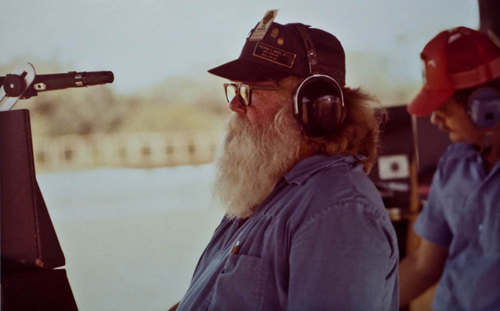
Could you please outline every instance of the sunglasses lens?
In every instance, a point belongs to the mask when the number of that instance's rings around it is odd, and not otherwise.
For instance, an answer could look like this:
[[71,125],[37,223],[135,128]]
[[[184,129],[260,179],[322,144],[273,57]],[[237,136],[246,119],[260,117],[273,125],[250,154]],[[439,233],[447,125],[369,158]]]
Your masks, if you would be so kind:
[[226,97],[229,104],[232,100],[233,100],[237,93],[237,86],[233,84],[225,84]]
[[239,92],[245,106],[248,106],[250,102],[250,88],[248,85],[242,84],[240,87],[240,88]]

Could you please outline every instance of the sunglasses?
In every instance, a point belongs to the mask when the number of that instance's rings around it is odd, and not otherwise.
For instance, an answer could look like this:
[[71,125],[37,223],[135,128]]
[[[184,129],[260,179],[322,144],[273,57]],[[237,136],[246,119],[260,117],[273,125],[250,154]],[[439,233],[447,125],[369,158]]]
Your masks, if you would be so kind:
[[247,106],[251,105],[251,98],[252,90],[276,90],[277,88],[276,86],[266,85],[252,85],[246,84],[228,83],[224,83],[224,87],[227,100],[229,104],[238,94],[240,97],[242,105]]

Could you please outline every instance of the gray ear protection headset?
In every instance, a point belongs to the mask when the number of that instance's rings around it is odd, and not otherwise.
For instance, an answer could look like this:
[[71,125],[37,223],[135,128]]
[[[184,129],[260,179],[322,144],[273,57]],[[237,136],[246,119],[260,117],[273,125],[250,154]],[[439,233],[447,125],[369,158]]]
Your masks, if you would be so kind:
[[467,106],[468,112],[474,125],[479,128],[489,128],[493,127],[500,122],[500,92],[490,87],[482,87],[472,92],[468,99]]

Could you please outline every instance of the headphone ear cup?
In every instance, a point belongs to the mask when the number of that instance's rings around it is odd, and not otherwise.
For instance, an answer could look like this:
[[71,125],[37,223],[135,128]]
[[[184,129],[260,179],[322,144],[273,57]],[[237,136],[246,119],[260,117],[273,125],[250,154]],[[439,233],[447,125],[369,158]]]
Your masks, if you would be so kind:
[[307,135],[318,137],[328,136],[336,132],[341,125],[345,116],[342,90],[336,81],[329,76],[321,75],[314,75],[303,81],[296,91],[295,100],[295,115],[304,129]]
[[490,87],[485,87],[483,88],[479,88],[472,93],[469,97],[467,104],[468,112],[470,116],[471,120],[476,127],[481,128],[489,128],[493,127],[500,122],[500,92]]

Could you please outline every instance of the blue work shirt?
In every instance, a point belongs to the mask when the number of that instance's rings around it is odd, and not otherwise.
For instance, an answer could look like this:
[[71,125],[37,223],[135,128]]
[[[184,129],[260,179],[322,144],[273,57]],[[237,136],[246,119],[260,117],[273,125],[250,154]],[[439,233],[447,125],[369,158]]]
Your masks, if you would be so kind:
[[[399,255],[396,234],[377,190],[363,171],[362,166],[354,157],[339,155],[335,156],[317,155],[301,161],[278,182],[274,190],[245,222],[224,218],[216,230],[200,260],[189,287],[177,310],[239,310],[364,310],[398,310],[398,263]],[[239,241],[239,249],[234,248]]]
[[451,145],[439,161],[437,170],[434,175],[427,203],[414,225],[414,230],[424,239],[449,248],[449,254],[435,294],[433,305],[434,310],[500,310],[500,162],[486,175],[483,160],[470,144],[457,143]]

